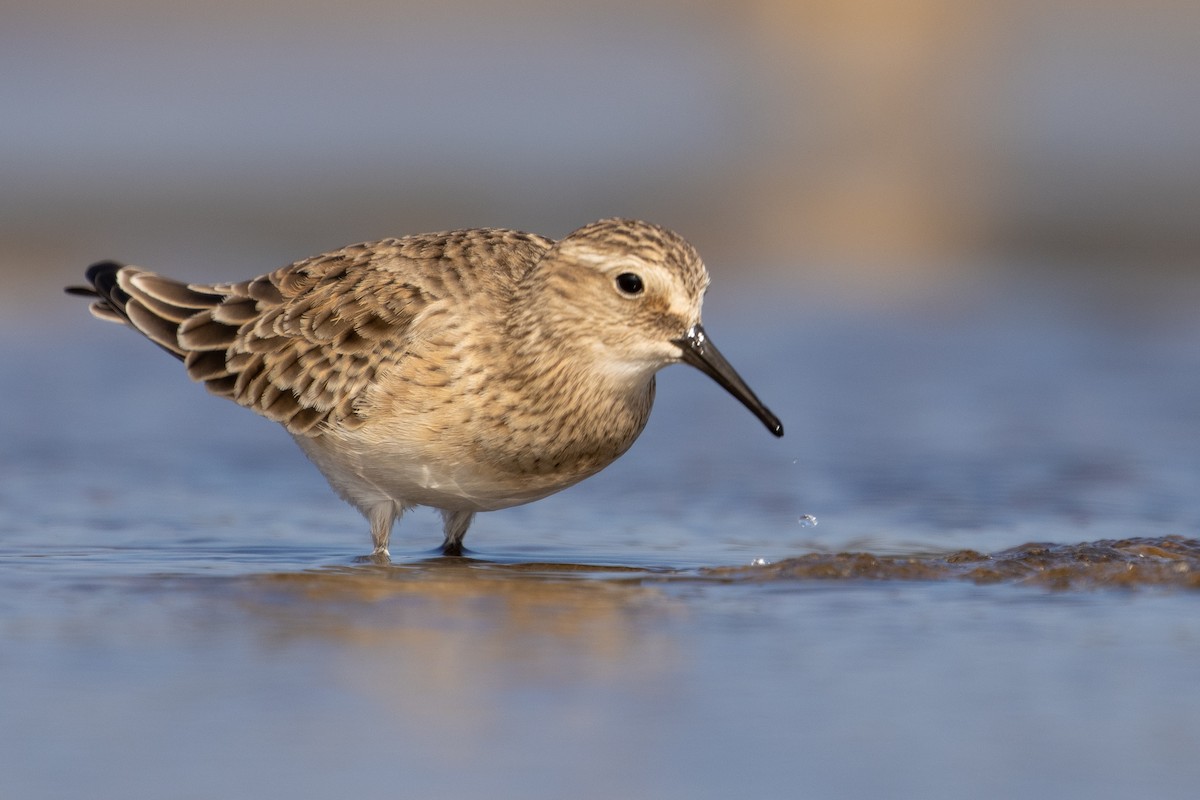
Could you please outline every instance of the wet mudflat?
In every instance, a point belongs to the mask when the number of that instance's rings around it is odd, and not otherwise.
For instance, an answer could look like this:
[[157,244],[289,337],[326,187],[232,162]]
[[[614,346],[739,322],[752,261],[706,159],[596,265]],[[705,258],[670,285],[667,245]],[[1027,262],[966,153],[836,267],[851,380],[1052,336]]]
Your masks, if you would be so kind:
[[[397,529],[390,567],[355,563],[369,543],[364,521],[336,499],[283,433],[186,383],[173,362],[122,331],[78,326],[29,347],[0,352],[6,383],[0,483],[0,796],[4,797],[728,797],[1191,797],[1200,778],[1200,613],[1200,460],[1200,328],[1185,320],[1130,326],[1031,310],[934,314],[923,308],[885,315],[828,308],[818,315],[752,314],[714,304],[706,313],[723,349],[788,425],[780,442],[700,375],[665,371],[651,427],[631,453],[597,478],[538,504],[479,517],[462,560],[436,557],[437,517],[416,512]],[[788,336],[766,336],[758,319],[789,319]]]
[[786,559],[775,564],[758,564],[747,567],[719,567],[701,571],[704,577],[756,581],[816,579],[845,580],[861,579],[925,581],[951,579],[963,579],[982,584],[1006,581],[1055,589],[1080,589],[1156,587],[1200,589],[1200,541],[1169,537],[1098,541],[1075,544],[1050,544],[1032,543],[989,554],[966,550],[933,556],[879,556],[868,553],[813,554]]

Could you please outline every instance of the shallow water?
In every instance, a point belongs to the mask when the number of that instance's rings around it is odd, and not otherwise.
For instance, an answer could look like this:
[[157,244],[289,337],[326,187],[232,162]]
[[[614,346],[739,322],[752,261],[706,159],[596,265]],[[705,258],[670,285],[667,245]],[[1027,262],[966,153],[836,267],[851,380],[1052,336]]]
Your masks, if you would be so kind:
[[546,501],[477,518],[466,559],[437,558],[438,518],[418,511],[397,528],[390,568],[355,563],[370,541],[364,521],[337,500],[281,431],[187,383],[172,360],[120,330],[79,320],[29,346],[7,338],[0,481],[0,797],[616,797],[1191,797],[1200,778],[1200,613],[1200,402],[1200,322],[1156,317],[1120,319],[1069,312],[1020,297],[1001,302],[959,297],[888,309],[710,302],[705,321],[716,342],[788,428],[780,442],[707,379],[679,367],[663,372],[652,425],[632,452],[599,476]]

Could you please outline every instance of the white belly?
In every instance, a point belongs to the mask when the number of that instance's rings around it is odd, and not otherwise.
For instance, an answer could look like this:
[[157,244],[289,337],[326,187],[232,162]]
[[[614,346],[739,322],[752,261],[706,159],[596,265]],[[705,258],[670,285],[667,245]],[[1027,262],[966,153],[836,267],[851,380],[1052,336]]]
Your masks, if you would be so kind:
[[404,505],[419,505],[455,511],[485,511],[501,509],[534,501],[572,485],[587,476],[514,476],[471,462],[440,459],[430,453],[428,448],[406,448],[403,443],[390,443],[386,447],[374,442],[370,448],[359,448],[344,440],[324,436],[312,438],[297,435],[296,440],[306,454],[321,471],[338,494],[364,511],[384,499],[392,499]]

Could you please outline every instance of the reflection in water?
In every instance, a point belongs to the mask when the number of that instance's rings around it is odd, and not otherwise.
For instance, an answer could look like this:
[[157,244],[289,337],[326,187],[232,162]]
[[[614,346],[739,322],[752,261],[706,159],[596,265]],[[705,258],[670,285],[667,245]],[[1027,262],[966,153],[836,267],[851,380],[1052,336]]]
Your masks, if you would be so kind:
[[1200,588],[1200,541],[1173,537],[1094,541],[1071,545],[1029,544],[988,555],[972,550],[925,556],[891,556],[860,552],[810,555],[751,566],[664,571],[572,564],[501,564],[462,558],[436,558],[408,564],[334,567],[310,571],[249,576],[232,582],[238,607],[266,627],[262,640],[267,647],[323,654],[332,660],[328,668],[342,685],[380,701],[404,718],[460,735],[487,729],[503,710],[488,700],[503,692],[538,691],[572,682],[650,695],[679,668],[678,640],[662,632],[688,616],[688,601],[676,590],[701,584],[749,586],[831,580],[1008,582],[1057,590],[1140,587]]
[[454,557],[404,565],[339,567],[307,572],[255,576],[241,581],[239,603],[253,618],[269,622],[268,641],[287,647],[327,647],[337,680],[388,705],[405,720],[460,734],[488,727],[502,711],[493,700],[499,689],[541,691],[565,681],[604,686],[618,685],[634,690],[672,670],[677,659],[670,639],[650,633],[665,617],[681,613],[681,606],[658,588],[631,581],[598,579],[628,573],[644,576],[645,571],[587,566],[534,564],[500,565]]
[[[1189,594],[1100,592],[1066,602],[1043,591],[1028,603],[1006,603],[1013,586],[946,586],[950,579],[1040,581],[1060,570],[1072,577],[1047,585],[1073,587],[1168,581],[1195,587],[1200,541],[1157,538],[911,558],[853,554],[807,556],[754,568],[662,571],[548,564],[499,564],[457,559],[234,576],[172,571],[101,577],[106,561],[90,560],[85,577],[42,569],[30,591],[9,592],[0,653],[0,796],[78,797],[81,786],[104,797],[379,797],[755,797],[826,796],[920,796],[930,773],[954,791],[937,796],[1022,796],[1030,773],[1071,788],[1104,789],[1110,775],[1075,764],[1139,763],[1137,796],[1184,797],[1194,788],[1197,708],[1192,687],[1199,637]],[[24,572],[25,560],[0,561],[0,578]],[[962,698],[1003,698],[1004,714],[989,712],[997,703],[964,703]]]
[[[1200,541],[1173,537],[1097,541],[1071,545],[1029,544],[988,555],[972,550],[925,556],[887,556],[863,552],[809,555],[761,565],[661,571],[573,564],[501,564],[462,558],[437,558],[404,564],[340,566],[300,572],[254,575],[209,585],[209,591],[231,592],[240,616],[246,613],[271,661],[309,660],[336,685],[375,704],[378,711],[401,725],[455,741],[476,754],[513,719],[524,698],[554,696],[570,714],[594,715],[613,691],[646,704],[667,692],[687,660],[688,642],[674,632],[691,623],[696,586],[742,588],[831,581],[969,581],[979,584],[1010,583],[1060,590],[1142,586],[1200,588]],[[453,759],[445,753],[428,753],[426,757]]]
[[820,579],[920,580],[967,579],[980,584],[1011,581],[1055,589],[1154,586],[1200,588],[1200,541],[1173,537],[1158,537],[1100,541],[1066,545],[1032,543],[987,555],[968,549],[944,555],[923,557],[881,556],[864,553],[813,554],[764,565],[745,567],[724,567],[702,570],[707,577],[738,581],[763,581]]

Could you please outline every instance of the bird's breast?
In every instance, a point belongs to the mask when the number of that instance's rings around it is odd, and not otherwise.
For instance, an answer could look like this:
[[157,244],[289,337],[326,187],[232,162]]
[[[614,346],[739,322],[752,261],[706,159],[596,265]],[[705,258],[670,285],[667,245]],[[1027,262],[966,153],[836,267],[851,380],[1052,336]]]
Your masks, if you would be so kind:
[[607,396],[597,390],[577,400],[535,392],[496,391],[498,387],[472,386],[452,382],[431,391],[427,386],[421,402],[387,404],[357,429],[327,431],[305,446],[318,464],[332,464],[332,469],[321,467],[332,482],[358,481],[403,502],[460,510],[492,510],[531,502],[566,488],[600,471],[628,450],[645,425],[653,393],[653,383],[637,397]]

